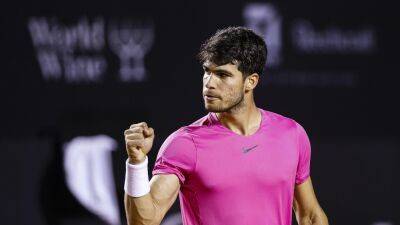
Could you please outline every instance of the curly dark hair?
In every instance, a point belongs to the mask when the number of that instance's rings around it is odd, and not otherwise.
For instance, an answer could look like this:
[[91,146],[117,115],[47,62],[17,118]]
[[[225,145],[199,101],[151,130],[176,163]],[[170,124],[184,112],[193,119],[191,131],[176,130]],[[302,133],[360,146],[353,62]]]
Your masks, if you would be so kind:
[[267,47],[262,37],[258,35],[250,29],[243,27],[228,27],[223,29],[219,30],[202,44],[198,56],[197,56],[201,64],[207,60],[219,66],[229,63],[235,64],[238,66],[238,70],[244,74],[243,79],[252,74],[252,73],[256,73],[260,75],[263,73],[267,56]]

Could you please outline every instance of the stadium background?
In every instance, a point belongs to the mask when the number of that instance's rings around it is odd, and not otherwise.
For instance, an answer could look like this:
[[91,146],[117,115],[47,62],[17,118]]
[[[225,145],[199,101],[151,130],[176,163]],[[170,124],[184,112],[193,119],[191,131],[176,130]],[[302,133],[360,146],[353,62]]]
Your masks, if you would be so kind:
[[[304,126],[310,138],[312,147],[311,175],[317,196],[331,223],[336,225],[400,225],[399,191],[400,183],[398,178],[400,149],[399,130],[397,40],[395,7],[379,1],[257,1],[145,1],[44,1],[8,2],[1,15],[2,30],[1,118],[0,140],[1,202],[0,212],[1,224],[30,225],[126,224],[123,203],[123,186],[125,159],[123,132],[130,124],[145,121],[156,130],[156,139],[149,157],[151,172],[158,149],[166,137],[175,130],[194,121],[205,114],[201,92],[202,70],[195,57],[202,42],[217,30],[229,26],[240,25],[252,28],[265,37],[270,49],[269,63],[256,92],[257,106],[295,119]],[[177,201],[165,218],[164,225],[179,225],[179,206]]]

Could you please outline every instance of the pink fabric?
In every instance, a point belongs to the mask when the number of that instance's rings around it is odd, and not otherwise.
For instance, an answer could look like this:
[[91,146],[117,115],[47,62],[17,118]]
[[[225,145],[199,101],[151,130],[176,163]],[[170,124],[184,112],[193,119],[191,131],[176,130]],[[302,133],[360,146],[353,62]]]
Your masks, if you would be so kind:
[[303,127],[294,120],[266,110],[260,109],[262,116],[261,127],[253,135],[243,136],[235,133],[224,126],[220,123],[214,113],[210,113],[190,125],[182,127],[173,133],[165,140],[158,153],[157,158],[152,174],[170,173],[178,175],[181,185],[179,195],[183,224],[190,225],[291,225],[292,217],[292,204],[295,184],[299,184],[305,181],[310,174],[310,167],[311,151],[309,139]]

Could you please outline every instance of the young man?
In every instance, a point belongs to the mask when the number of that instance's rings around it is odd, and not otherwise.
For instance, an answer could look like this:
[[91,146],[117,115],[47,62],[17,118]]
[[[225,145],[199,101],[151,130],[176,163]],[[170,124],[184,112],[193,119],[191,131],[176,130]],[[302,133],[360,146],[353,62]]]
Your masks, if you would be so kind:
[[126,162],[125,199],[125,206],[128,224],[132,225],[143,224],[159,224],[179,193],[183,225],[291,225],[293,207],[299,225],[319,224],[327,225],[328,221],[316,198],[310,178],[310,167],[311,151],[308,137],[303,127],[294,120],[272,112],[256,107],[253,92],[263,71],[267,53],[266,46],[262,38],[250,30],[242,27],[230,27],[219,31],[202,45],[199,57],[204,69],[203,84],[203,92],[205,108],[209,113],[192,124],[182,127],[174,132],[165,140],[158,153],[156,162],[152,172],[153,176],[149,183],[147,165],[148,159],[146,155],[151,149],[155,131],[144,122],[132,125],[124,132],[128,157]]

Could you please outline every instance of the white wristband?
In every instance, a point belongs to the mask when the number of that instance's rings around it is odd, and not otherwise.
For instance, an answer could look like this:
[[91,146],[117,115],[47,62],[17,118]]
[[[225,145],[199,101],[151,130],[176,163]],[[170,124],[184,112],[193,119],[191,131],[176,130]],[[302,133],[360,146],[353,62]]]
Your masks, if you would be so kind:
[[150,187],[148,173],[148,157],[146,156],[145,160],[142,162],[138,164],[130,164],[129,161],[129,157],[126,161],[126,169],[125,180],[124,189],[127,194],[133,197],[138,197],[143,196],[150,192]]

